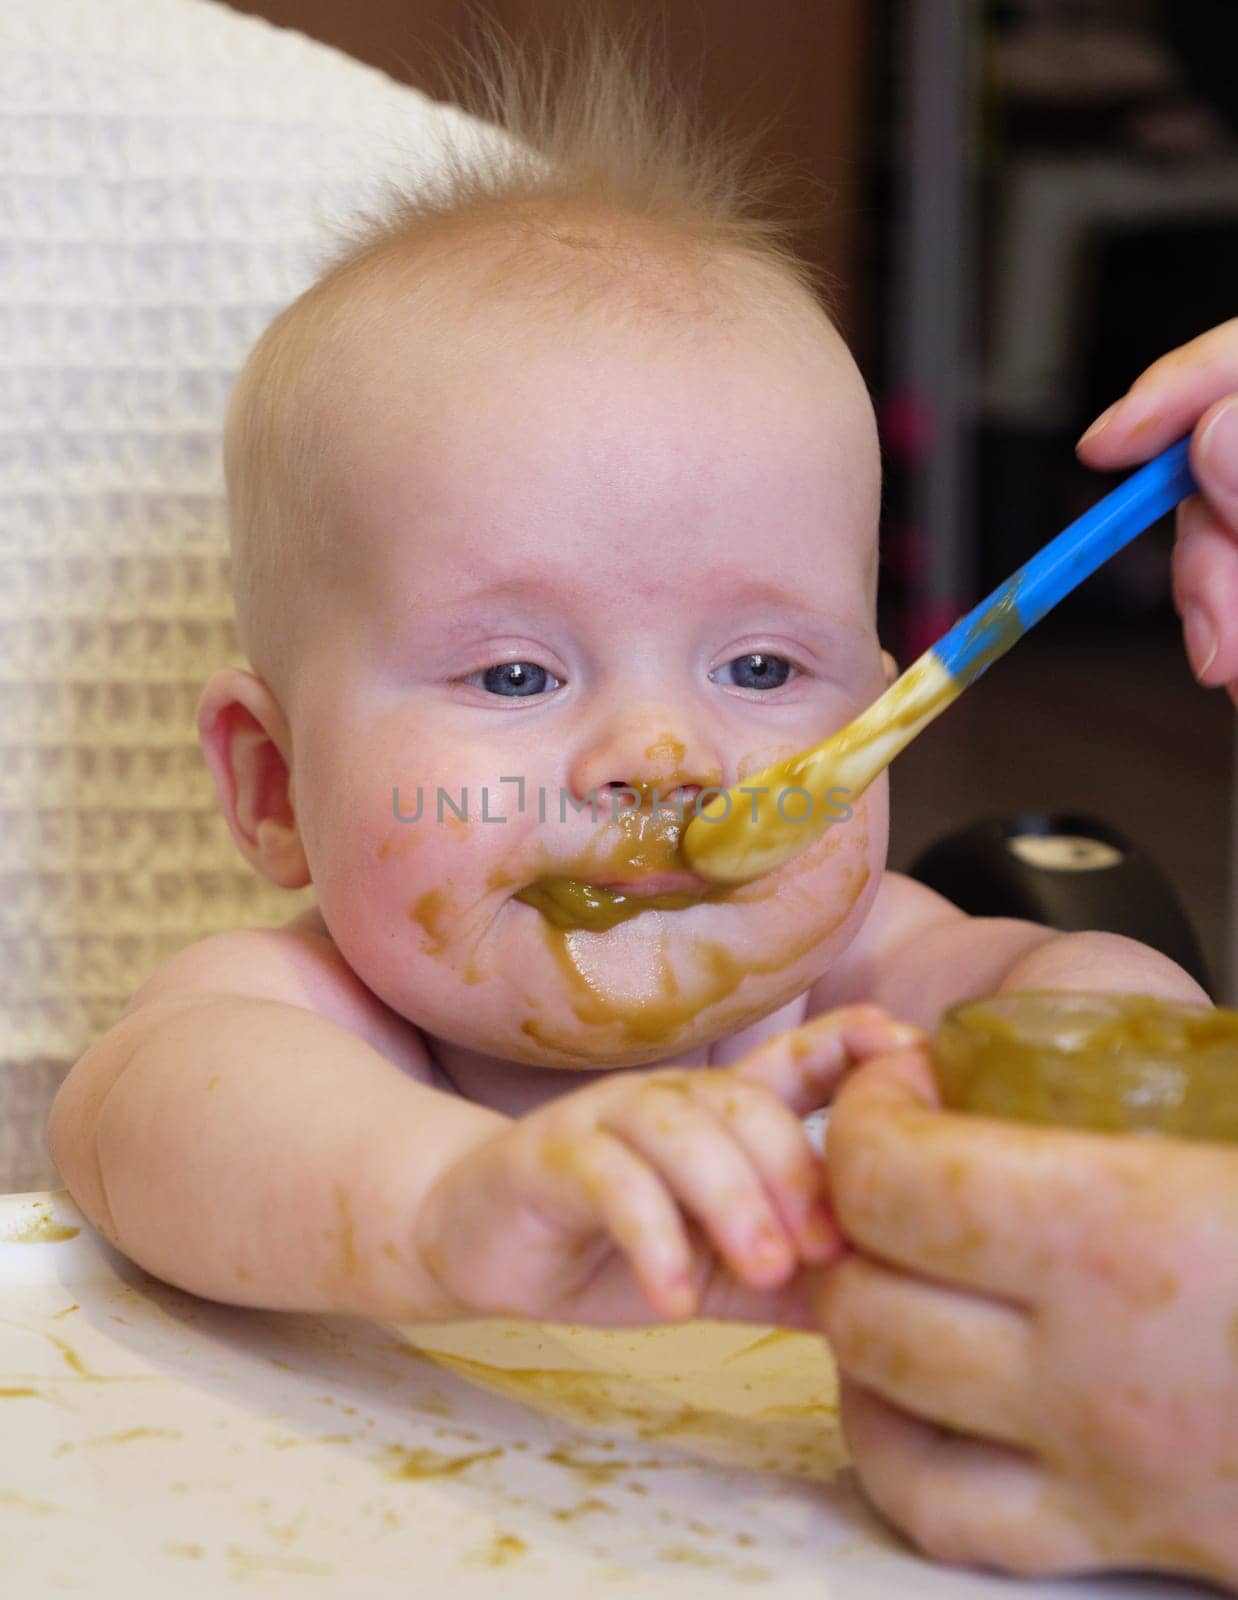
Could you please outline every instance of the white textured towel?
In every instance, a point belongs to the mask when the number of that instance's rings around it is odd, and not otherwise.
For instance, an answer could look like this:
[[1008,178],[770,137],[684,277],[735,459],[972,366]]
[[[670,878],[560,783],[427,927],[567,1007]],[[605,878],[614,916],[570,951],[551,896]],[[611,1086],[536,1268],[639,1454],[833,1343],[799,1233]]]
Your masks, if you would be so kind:
[[[442,139],[496,139],[496,133],[331,49],[205,0],[2,0],[0,25],[0,1064],[70,1061],[110,1025],[136,986],[176,949],[218,928],[283,921],[312,898],[266,886],[239,856],[218,809],[192,720],[201,685],[216,666],[241,660],[231,612],[219,432],[229,386],[247,350],[271,317],[310,282],[332,240],[330,224],[373,201],[383,177],[415,181],[438,161]],[[0,1127],[0,1189],[6,1135]]]

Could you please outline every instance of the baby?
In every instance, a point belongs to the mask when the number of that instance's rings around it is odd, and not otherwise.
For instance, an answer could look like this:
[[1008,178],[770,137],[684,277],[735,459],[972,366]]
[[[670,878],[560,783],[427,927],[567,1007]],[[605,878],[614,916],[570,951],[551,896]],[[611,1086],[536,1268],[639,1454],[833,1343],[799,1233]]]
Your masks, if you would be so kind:
[[50,1119],[53,1155],[82,1210],[117,1247],[160,1278],[225,1302],[419,1321],[499,1313],[610,1326],[700,1316],[817,1327],[803,1268],[840,1255],[822,1166],[801,1123],[860,1059],[915,1042],[952,1001],[1001,988],[1085,987],[1204,999],[1176,965],[1128,939],[966,916],[925,887],[885,870],[888,795],[881,779],[800,856],[749,884],[721,891],[689,872],[677,850],[680,810],[840,728],[873,700],[890,676],[874,620],[880,475],[873,411],[857,367],[785,243],[757,214],[736,161],[692,141],[598,53],[556,97],[509,98],[502,116],[530,144],[454,161],[439,190],[401,201],[268,328],[238,378],[224,437],[239,631],[252,670],[220,669],[202,693],[197,724],[221,805],[245,859],[278,886],[315,886],[316,908],[281,927],[237,930],[188,947],[153,974],[66,1079]]

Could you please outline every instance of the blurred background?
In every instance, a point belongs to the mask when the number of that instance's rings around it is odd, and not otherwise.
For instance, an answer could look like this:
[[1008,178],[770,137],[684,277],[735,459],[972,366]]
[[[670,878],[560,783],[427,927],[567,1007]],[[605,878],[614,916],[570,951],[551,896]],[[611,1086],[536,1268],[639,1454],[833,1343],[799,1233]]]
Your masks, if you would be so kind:
[[[804,243],[879,405],[887,472],[881,609],[884,640],[904,665],[958,616],[1110,486],[1074,461],[1077,435],[1158,354],[1238,312],[1238,9],[1233,0],[761,0],[590,0],[590,7],[651,24],[673,78],[711,120],[743,129],[764,126],[763,150],[814,183],[796,191],[805,218]],[[1094,577],[909,749],[895,769],[892,865],[906,869],[930,841],[985,816],[1072,811],[1102,818],[1155,858],[1190,911],[1217,994],[1235,1000],[1236,957],[1226,944],[1233,711],[1221,692],[1198,689],[1186,665],[1169,597],[1169,520]],[[235,7],[309,33],[433,94],[442,94],[441,63],[474,39],[478,15],[492,16],[519,40],[535,31],[551,38],[579,7],[567,0],[235,0]]]

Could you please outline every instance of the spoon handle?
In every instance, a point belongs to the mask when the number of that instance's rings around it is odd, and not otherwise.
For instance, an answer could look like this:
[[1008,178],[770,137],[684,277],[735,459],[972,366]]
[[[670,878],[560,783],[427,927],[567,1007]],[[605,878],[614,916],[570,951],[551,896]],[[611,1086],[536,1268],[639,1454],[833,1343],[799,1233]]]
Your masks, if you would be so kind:
[[999,587],[961,618],[931,649],[961,688],[971,683],[1051,609],[1125,545],[1198,488],[1189,466],[1189,435],[1177,441],[1130,476],[1042,548]]

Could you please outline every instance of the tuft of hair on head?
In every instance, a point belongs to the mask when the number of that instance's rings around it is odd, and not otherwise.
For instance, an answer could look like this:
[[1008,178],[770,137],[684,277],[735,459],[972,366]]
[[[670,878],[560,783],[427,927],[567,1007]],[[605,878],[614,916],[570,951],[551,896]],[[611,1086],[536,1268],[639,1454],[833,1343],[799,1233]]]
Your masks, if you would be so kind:
[[672,85],[662,65],[651,25],[635,21],[626,27],[586,13],[558,32],[556,44],[536,35],[519,47],[492,18],[475,20],[478,44],[445,70],[449,99],[482,122],[505,132],[502,141],[455,139],[444,142],[437,171],[408,191],[388,184],[384,203],[339,230],[340,248],[327,277],[405,259],[408,248],[458,244],[475,255],[485,246],[506,272],[518,267],[525,252],[558,243],[579,254],[550,285],[556,291],[611,248],[618,275],[633,266],[632,249],[655,248],[704,261],[721,257],[769,269],[800,290],[828,299],[825,278],[796,252],[793,240],[803,221],[786,201],[796,174],[756,155],[764,130],[706,129],[697,107],[698,89]]
[[803,174],[755,158],[764,129],[705,131],[693,108],[657,66],[650,29],[585,18],[552,45],[543,40],[521,49],[491,20],[476,21],[480,45],[447,70],[451,100],[487,127],[461,116],[436,151],[432,170],[409,185],[385,184],[378,204],[335,226],[333,248],[317,281],[273,321],[253,349],[234,387],[225,424],[224,457],[230,507],[233,584],[241,642],[255,668],[274,685],[288,668],[289,579],[326,570],[331,516],[319,485],[331,431],[321,400],[324,376],[348,368],[358,332],[383,328],[394,314],[442,347],[447,327],[468,347],[459,313],[493,302],[512,303],[526,322],[592,312],[641,320],[743,311],[782,318],[790,308],[829,320],[829,286],[793,246],[802,221],[785,200],[794,185],[813,186]]

